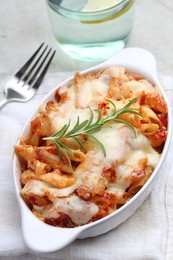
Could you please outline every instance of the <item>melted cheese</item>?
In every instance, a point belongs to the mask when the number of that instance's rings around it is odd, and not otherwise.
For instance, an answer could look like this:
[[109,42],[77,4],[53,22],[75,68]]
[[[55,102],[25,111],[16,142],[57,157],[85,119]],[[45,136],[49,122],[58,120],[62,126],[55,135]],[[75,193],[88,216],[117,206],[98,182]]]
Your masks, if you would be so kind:
[[[137,150],[143,152],[143,153],[147,158],[148,160],[147,164],[148,166],[152,166],[153,168],[154,169],[158,163],[160,156],[158,152],[154,150],[150,144],[149,140],[144,136],[142,134],[138,134],[137,138],[134,139],[130,144],[132,148],[132,150]],[[141,158],[136,157],[136,161],[134,156],[134,163],[140,159]]]
[[[68,215],[76,225],[80,225],[88,223],[99,210],[96,204],[82,200],[77,196],[72,193],[82,185],[86,186],[95,194],[102,194],[106,191],[116,194],[118,198],[121,198],[126,190],[131,184],[131,176],[133,171],[139,168],[139,164],[142,160],[146,161],[146,165],[155,168],[159,160],[160,156],[151,146],[149,140],[144,136],[137,132],[136,139],[129,127],[119,123],[110,123],[103,126],[99,132],[92,135],[96,138],[103,144],[106,151],[106,158],[96,142],[92,138],[88,141],[91,148],[85,155],[85,160],[75,169],[74,176],[77,182],[72,186],[61,189],[59,189],[43,181],[35,180],[30,180],[24,187],[20,193],[24,196],[33,193],[39,196],[46,196],[52,201],[52,207],[47,209],[43,208],[39,208],[40,211],[44,217],[53,218],[58,218],[62,212]],[[56,114],[52,111],[52,118],[51,125],[55,133],[59,130],[70,121],[69,131],[75,125],[78,117],[80,118],[80,122],[87,120],[90,115],[90,111],[87,106],[90,106],[92,110],[98,109],[98,102],[104,101],[107,94],[111,77],[121,77],[124,73],[124,68],[112,67],[103,72],[99,78],[88,78],[84,81],[78,82],[76,87],[73,82],[71,85],[61,87],[59,94],[68,93],[68,98],[65,103],[60,105]],[[144,81],[139,82],[133,81],[124,84],[129,87],[133,93],[139,93],[143,91],[153,91],[152,85],[148,84]],[[111,184],[103,173],[103,168],[110,168],[115,172],[116,182]],[[124,100],[116,101],[117,110],[125,106],[129,100]],[[110,114],[113,107],[109,103],[109,108]],[[93,111],[95,120],[97,119],[97,113]],[[36,210],[38,207],[34,206]]]
[[[144,136],[140,134],[135,138],[129,128],[121,124],[112,124],[103,128],[93,136],[101,140],[106,150],[106,157],[104,157],[103,153],[95,143],[96,146],[94,150],[89,151],[84,162],[79,165],[74,174],[76,179],[75,185],[66,188],[60,189],[54,187],[44,182],[36,180],[32,180],[26,184],[22,190],[22,194],[34,193],[39,196],[47,196],[51,198],[51,200],[60,197],[66,197],[73,193],[80,185],[86,185],[92,190],[98,193],[103,190],[107,189],[107,191],[114,192],[120,196],[122,196],[126,189],[130,186],[131,182],[131,175],[134,170],[138,165],[139,161],[146,158],[147,160],[147,166],[151,166],[155,168],[159,160],[160,156],[150,145],[148,139]],[[110,166],[114,165],[116,172],[116,183],[109,185],[107,179],[103,177],[102,172],[104,167],[109,165]]]
[[81,199],[77,196],[74,195],[70,197],[63,199],[59,199],[59,198],[55,200],[53,206],[44,216],[44,217],[49,218],[57,218],[59,217],[59,213],[63,213],[67,214],[76,225],[82,225],[88,223],[93,216],[97,214],[99,209],[98,208],[94,203],[87,202]]
[[141,93],[143,91],[147,91],[145,90],[149,91],[153,90],[153,86],[148,84],[148,85],[144,83],[146,82],[141,81],[131,81],[127,83],[124,83],[124,85],[129,87],[130,90],[134,93]]
[[[97,133],[93,134],[94,137],[101,141],[104,146],[106,151],[106,155],[105,160],[110,164],[123,161],[128,155],[130,152],[130,147],[128,139],[132,138],[127,127],[125,127],[121,124],[109,124],[104,127]],[[99,148],[99,151],[97,152],[99,157],[101,152]],[[103,152],[102,155],[103,157]]]
[[32,193],[39,196],[48,196],[51,200],[58,197],[65,197],[73,193],[76,188],[77,188],[77,184],[73,185],[66,188],[59,189],[43,181],[35,180],[31,180],[25,185],[21,192],[22,195],[26,196],[31,193]]
[[109,188],[106,190],[111,193],[115,193],[116,194],[118,199],[122,197],[124,193],[124,192],[126,189],[126,185],[122,184],[112,183],[114,184],[110,184]]
[[90,151],[86,156],[86,160],[82,163],[77,168],[75,172],[75,176],[77,180],[77,184],[78,186],[83,185],[87,186],[92,193],[97,194],[103,193],[105,189],[108,185],[108,181],[106,177],[102,174],[103,169],[106,164],[104,160],[103,161],[103,156],[102,154],[95,151]]
[[[87,79],[79,84],[78,90],[75,90],[75,86],[74,86],[70,88],[66,88],[65,86],[61,87],[59,93],[61,94],[65,92],[67,92],[70,99],[66,100],[67,101],[59,106],[59,112],[58,110],[56,117],[54,114],[52,122],[52,128],[53,128],[55,132],[59,130],[63,127],[63,125],[68,123],[70,119],[70,127],[69,129],[73,127],[77,121],[77,117],[79,116],[81,122],[89,118],[90,112],[88,108],[89,105],[93,110],[97,109],[97,105],[96,101],[104,100],[102,99],[107,95],[110,77],[108,75],[104,74],[99,78],[97,79]],[[81,107],[76,107],[76,102],[75,104],[76,97],[76,95],[79,102],[80,106]],[[95,117],[98,113],[94,113]]]
[[86,80],[79,83],[78,81],[77,86],[74,86],[76,90],[76,99],[77,107],[82,108],[82,109],[88,107],[86,106],[91,106],[91,103],[94,101],[98,101],[102,99],[107,95],[109,86],[110,77],[107,75],[102,74],[99,78],[87,78],[85,79]]

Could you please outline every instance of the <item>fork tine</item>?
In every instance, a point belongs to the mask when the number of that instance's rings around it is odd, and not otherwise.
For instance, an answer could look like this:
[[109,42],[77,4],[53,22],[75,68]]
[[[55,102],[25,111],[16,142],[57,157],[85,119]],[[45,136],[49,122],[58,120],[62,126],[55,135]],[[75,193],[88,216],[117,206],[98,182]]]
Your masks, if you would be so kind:
[[[55,50],[49,59],[47,63],[42,71],[40,75],[35,82],[32,87],[32,88],[37,89],[38,89],[38,88],[40,85],[44,77],[44,76],[46,73],[53,58],[56,52]],[[40,69],[38,68],[40,70],[43,64],[51,50],[50,48],[50,51],[48,53],[40,66]]]
[[25,82],[27,81],[35,68],[42,57],[48,47],[49,46],[46,46],[38,58],[29,71],[26,75],[22,80]]
[[15,75],[16,77],[20,79],[27,69],[34,59],[37,54],[40,50],[44,44],[43,42],[31,57],[23,66]]
[[52,49],[51,47],[48,52],[39,66],[32,77],[28,82],[28,85],[32,85],[34,81],[38,75],[38,74],[42,67],[45,61],[50,53]]

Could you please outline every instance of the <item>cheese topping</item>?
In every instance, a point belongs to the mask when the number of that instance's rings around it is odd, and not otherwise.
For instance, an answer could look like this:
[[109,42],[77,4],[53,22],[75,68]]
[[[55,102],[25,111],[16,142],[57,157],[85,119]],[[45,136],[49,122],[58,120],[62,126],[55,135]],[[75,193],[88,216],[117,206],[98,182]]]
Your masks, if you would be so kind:
[[[167,114],[166,106],[162,98],[152,84],[146,80],[142,79],[136,80],[135,76],[126,73],[124,68],[114,66],[103,71],[95,75],[84,75],[76,74],[75,80],[59,88],[57,95],[57,99],[52,106],[43,108],[39,115],[31,125],[30,135],[22,147],[23,142],[16,150],[19,154],[26,162],[27,166],[23,174],[23,182],[24,186],[20,192],[23,197],[31,207],[35,215],[39,215],[40,219],[50,224],[65,227],[82,225],[106,216],[128,201],[145,183],[157,165],[160,158],[159,149],[161,152],[166,136],[166,130],[165,121]],[[83,140],[83,148],[71,138],[63,141],[65,145],[72,149],[74,156],[70,155],[70,158],[73,169],[70,169],[68,161],[63,159],[61,155],[56,151],[56,146],[49,142],[40,142],[45,135],[54,133],[58,131],[66,124],[70,123],[69,131],[73,128],[79,118],[80,123],[88,120],[91,114],[90,108],[93,112],[93,119],[97,121],[98,113],[95,111],[99,109],[103,118],[112,112],[113,108],[111,103],[106,100],[110,99],[116,106],[117,111],[122,108],[134,97],[138,97],[137,101],[133,104],[133,108],[139,109],[139,112],[143,113],[143,117],[135,114],[124,113],[119,119],[125,121],[134,126],[136,133],[136,137],[131,129],[125,124],[112,121],[102,126],[98,132],[92,134],[93,138],[98,139],[102,144],[106,152],[106,157],[103,151],[95,140],[88,136],[80,136]],[[146,132],[143,132],[143,127],[148,127]],[[154,124],[156,132],[151,129]],[[57,182],[63,182],[63,185],[58,185]],[[49,176],[49,183],[45,181],[48,180],[47,176]],[[158,118],[162,117],[162,121]]]
[[59,214],[60,213],[64,213],[70,216],[72,221],[76,224],[78,225],[82,225],[88,222],[93,216],[97,214],[99,210],[97,206],[93,203],[89,203],[81,199],[77,196],[73,195],[72,197],[61,199],[57,199],[55,200],[52,208],[48,211],[46,213],[44,216],[44,217],[49,218],[58,218]]

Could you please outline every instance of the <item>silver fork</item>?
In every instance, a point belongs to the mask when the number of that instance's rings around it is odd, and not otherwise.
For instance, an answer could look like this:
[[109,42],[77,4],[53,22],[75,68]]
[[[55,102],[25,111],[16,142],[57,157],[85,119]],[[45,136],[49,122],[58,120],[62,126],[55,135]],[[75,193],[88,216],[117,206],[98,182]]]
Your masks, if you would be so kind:
[[43,42],[31,57],[23,66],[22,68],[18,70],[16,74],[9,79],[4,88],[4,92],[5,96],[0,102],[0,109],[5,105],[10,102],[26,102],[30,100],[34,96],[42,81],[55,54],[56,50],[52,52],[52,48],[48,49],[48,45],[47,47]]

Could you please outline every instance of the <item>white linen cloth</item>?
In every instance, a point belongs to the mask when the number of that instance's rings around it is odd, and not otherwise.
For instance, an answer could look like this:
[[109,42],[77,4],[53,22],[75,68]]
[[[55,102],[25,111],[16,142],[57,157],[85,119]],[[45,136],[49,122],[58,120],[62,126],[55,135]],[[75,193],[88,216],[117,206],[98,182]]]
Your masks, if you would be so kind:
[[[64,79],[73,73],[56,73],[54,74],[48,74],[45,79],[36,96],[30,101],[26,103],[10,103],[0,111],[0,204],[0,259],[30,259],[46,259],[77,260],[100,260],[104,259],[115,260],[173,260],[173,167],[171,171],[171,167],[173,160],[173,142],[172,142],[168,155],[162,168],[157,182],[153,190],[150,195],[140,208],[125,222],[115,229],[103,235],[97,237],[74,241],[72,244],[57,252],[39,256],[27,249],[23,240],[20,224],[20,215],[18,206],[15,195],[12,172],[12,163],[13,147],[27,118],[42,98],[53,88]],[[167,91],[170,102],[173,102],[172,96],[173,88],[173,79],[169,76],[160,78]],[[2,85],[1,87],[0,97],[2,97]]]

